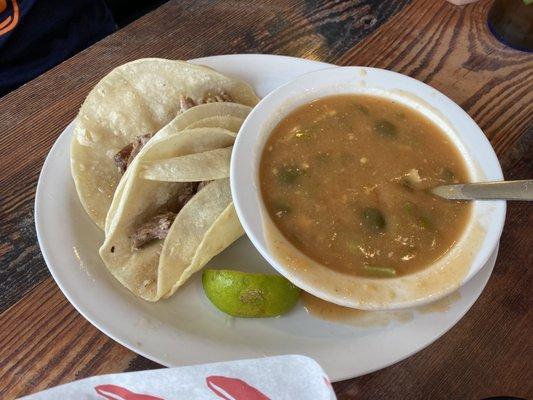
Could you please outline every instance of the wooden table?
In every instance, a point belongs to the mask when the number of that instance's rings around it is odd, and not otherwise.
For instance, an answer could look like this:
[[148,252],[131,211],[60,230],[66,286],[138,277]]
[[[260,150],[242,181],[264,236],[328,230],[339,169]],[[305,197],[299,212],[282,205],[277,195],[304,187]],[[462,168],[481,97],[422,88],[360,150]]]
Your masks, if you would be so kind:
[[[434,0],[340,1],[233,1],[181,0],[168,3],[43,75],[0,100],[0,129],[3,139],[0,150],[0,398],[11,398],[91,375],[154,368],[158,365],[133,353],[102,334],[75,311],[52,280],[39,251],[34,228],[33,206],[36,183],[44,158],[58,135],[75,116],[79,105],[96,82],[115,66],[142,57],[159,57],[183,59],[226,53],[275,53],[326,61],[344,65],[360,65],[386,68],[417,78],[440,90],[464,108],[482,128],[496,150],[507,179],[533,178],[533,55],[509,49],[494,39],[487,30],[486,18],[490,0],[462,7]],[[483,294],[466,316],[447,334],[425,350],[389,368],[334,385],[339,399],[478,399],[496,395],[533,396],[532,258],[533,211],[526,203],[512,203],[509,207],[498,259],[492,276]]]

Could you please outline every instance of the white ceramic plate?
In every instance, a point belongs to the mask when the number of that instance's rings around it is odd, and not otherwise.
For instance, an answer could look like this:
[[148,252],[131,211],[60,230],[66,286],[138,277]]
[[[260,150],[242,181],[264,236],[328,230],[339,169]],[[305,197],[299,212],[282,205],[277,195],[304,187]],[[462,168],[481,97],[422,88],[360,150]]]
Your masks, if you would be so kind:
[[[105,334],[139,354],[167,366],[185,365],[284,354],[304,354],[318,361],[334,381],[362,375],[390,365],[424,348],[449,330],[469,309],[481,293],[493,269],[497,250],[478,274],[459,290],[460,295],[445,312],[424,313],[414,310],[414,319],[405,323],[392,323],[383,328],[373,327],[361,328],[325,322],[308,315],[301,305],[285,316],[272,319],[233,319],[218,312],[205,297],[202,289],[200,274],[196,275],[170,299],[153,304],[134,297],[109,274],[99,258],[97,250],[104,236],[83,211],[70,175],[69,148],[72,131],[72,123],[62,133],[50,151],[42,169],[36,193],[35,214],[37,235],[45,261],[58,285],[68,299],[80,313]],[[215,68],[221,72],[248,81],[261,98],[277,87],[302,74],[332,65],[306,60],[278,56],[256,55],[229,55],[198,59],[193,61]],[[260,256],[247,238],[242,238],[212,261],[208,266],[233,268],[248,271],[274,271]]]

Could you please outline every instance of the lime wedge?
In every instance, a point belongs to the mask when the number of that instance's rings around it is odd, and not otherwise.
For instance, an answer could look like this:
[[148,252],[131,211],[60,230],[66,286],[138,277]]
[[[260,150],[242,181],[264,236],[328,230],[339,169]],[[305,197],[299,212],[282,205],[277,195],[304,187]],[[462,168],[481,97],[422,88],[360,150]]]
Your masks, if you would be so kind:
[[211,302],[221,311],[235,317],[271,317],[281,315],[292,309],[297,302],[300,294],[300,289],[281,276],[276,275],[254,274],[231,270],[205,270],[202,277],[204,291]]

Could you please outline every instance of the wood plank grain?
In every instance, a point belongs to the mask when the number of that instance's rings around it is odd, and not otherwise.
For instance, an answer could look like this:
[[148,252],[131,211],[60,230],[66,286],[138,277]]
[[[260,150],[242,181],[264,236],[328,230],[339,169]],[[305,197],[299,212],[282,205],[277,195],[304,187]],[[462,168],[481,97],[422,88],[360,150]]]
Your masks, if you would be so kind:
[[68,302],[52,279],[48,277],[20,301],[0,315],[0,347],[1,351],[0,364],[0,398],[7,399],[31,393],[66,382],[97,374],[111,373],[128,369],[130,363],[137,358],[135,354],[102,334],[81,316]]
[[[343,55],[339,62],[346,65],[359,64],[391,69],[411,76],[430,84],[451,98],[464,108],[480,126],[490,140],[496,151],[507,179],[525,179],[533,177],[533,127],[531,117],[533,113],[533,57],[507,48],[495,40],[486,29],[485,18],[490,2],[482,2],[463,8],[454,7],[445,2],[416,1],[386,23],[380,30]],[[480,398],[504,394],[527,398],[533,393],[533,350],[530,344],[530,337],[533,332],[531,306],[533,302],[531,289],[533,257],[530,251],[533,220],[528,203],[511,203],[509,207],[496,268],[483,295],[464,319],[452,331],[430,347],[410,358],[383,371],[334,385],[339,399],[407,398],[411,399]]]
[[[34,191],[44,157],[59,134],[74,117],[84,98],[97,81],[114,67],[138,58],[155,57],[186,59],[214,54],[268,52],[331,60],[375,30],[392,15],[403,7],[409,1],[363,2],[354,0],[337,2],[315,0],[301,1],[280,0],[261,3],[251,3],[198,0],[170,2],[87,50],[77,55],[16,91],[0,99],[0,129],[4,134],[0,152],[2,171],[0,178],[0,312],[18,300],[48,275],[37,245],[33,225]],[[208,12],[211,23],[206,24],[203,17]]]
[[[0,310],[5,310],[0,317],[0,398],[10,398],[76,379],[101,373],[157,368],[157,364],[136,355],[99,333],[72,308],[49,277],[35,242],[32,210],[36,180],[45,155],[59,133],[74,116],[80,103],[97,80],[113,67],[136,58],[151,56],[174,58],[189,58],[223,53],[258,52],[292,55],[350,65],[364,65],[392,69],[429,83],[461,105],[481,127],[494,145],[507,178],[520,179],[533,177],[533,97],[533,56],[506,48],[490,35],[485,24],[489,0],[459,8],[446,3],[426,0],[404,1],[298,1],[282,0],[251,3],[200,0],[171,2],[0,100],[0,127],[5,140],[0,147],[2,170],[0,177]],[[504,394],[526,397],[533,395],[533,346],[529,343],[532,333],[531,246],[533,218],[527,203],[510,204],[495,270],[484,293],[464,319],[449,333],[425,350],[385,370],[334,385],[339,399],[417,399],[480,398]]]
[[491,36],[485,22],[490,2],[481,2],[461,8],[445,2],[416,1],[410,4],[405,11],[392,18],[380,31],[372,35],[359,45],[346,52],[338,61],[344,65],[355,65],[359,64],[389,69],[414,77],[441,91],[465,109],[475,120],[490,140],[500,158],[504,160],[509,149],[532,126],[533,100],[533,56],[506,47]]
[[510,205],[497,263],[487,286],[481,296],[466,316],[449,332],[429,347],[411,357],[384,370],[355,379],[334,384],[339,400],[350,399],[374,399],[378,398],[423,400],[428,399],[480,399],[502,395],[530,398],[533,391],[533,353],[531,347],[531,334],[533,330],[532,294],[531,287],[533,258],[530,252],[531,240],[524,232],[524,228],[533,229],[533,216],[525,204],[514,203]]

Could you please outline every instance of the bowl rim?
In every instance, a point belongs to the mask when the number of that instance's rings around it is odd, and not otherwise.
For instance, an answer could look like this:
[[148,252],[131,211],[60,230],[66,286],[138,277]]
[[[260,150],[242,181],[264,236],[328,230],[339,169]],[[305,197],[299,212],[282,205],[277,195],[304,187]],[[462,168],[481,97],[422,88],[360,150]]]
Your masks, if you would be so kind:
[[[252,170],[252,182],[245,178],[246,183],[252,183],[255,192],[260,204],[254,217],[261,221],[265,218],[270,220],[270,216],[264,213],[264,202],[259,188],[256,184],[258,167],[265,141],[274,126],[298,106],[290,107],[282,113],[278,113],[280,104],[290,102],[296,103],[304,97],[294,93],[293,89],[306,92],[313,99],[326,97],[331,94],[312,96],[318,89],[329,87],[323,81],[329,79],[333,73],[342,80],[343,73],[353,77],[360,77],[363,82],[368,74],[380,74],[393,81],[403,82],[431,94],[440,107],[430,106],[437,113],[441,113],[443,108],[447,107],[476,133],[475,139],[482,142],[481,151],[476,149],[475,154],[484,154],[490,165],[477,165],[477,172],[485,174],[489,168],[493,168],[491,180],[502,180],[503,176],[499,162],[493,149],[485,135],[472,118],[458,105],[442,93],[430,86],[406,75],[384,69],[356,66],[332,67],[304,74],[271,92],[258,103],[245,120],[234,143],[230,169],[230,182],[234,205],[241,224],[254,246],[273,268],[302,289],[316,296],[340,305],[370,310],[389,310],[425,304],[440,299],[458,288],[450,288],[435,295],[429,294],[425,298],[412,301],[393,301],[388,304],[367,304],[322,290],[302,280],[292,272],[272,254],[264,240],[260,239],[251,225],[250,216],[244,211],[245,203],[252,201],[243,192],[242,177],[251,171],[237,167],[242,164],[242,159],[247,160]],[[483,242],[475,253],[476,257],[469,265],[467,275],[459,282],[460,287],[477,273],[486,262],[499,241],[505,220],[506,201],[492,201],[493,207],[489,225],[483,237]],[[452,129],[447,134],[461,147],[464,140]],[[262,141],[259,152],[249,148],[244,141],[254,138],[253,144]],[[467,162],[467,167],[470,175],[475,174],[473,164]],[[475,222],[477,208],[473,207],[470,224]],[[339,84],[345,87],[352,87],[352,81]],[[259,127],[253,125],[266,118]],[[401,280],[401,276],[391,280]],[[309,99],[298,104],[308,103]],[[275,118],[277,114],[277,122],[272,122]],[[465,151],[461,151],[466,160]],[[376,279],[362,278],[371,281]],[[265,129],[265,123],[270,124]]]

